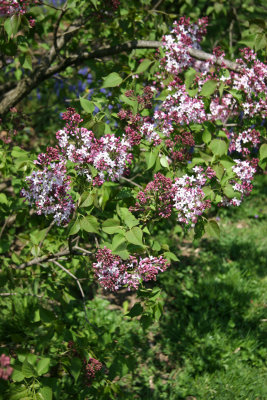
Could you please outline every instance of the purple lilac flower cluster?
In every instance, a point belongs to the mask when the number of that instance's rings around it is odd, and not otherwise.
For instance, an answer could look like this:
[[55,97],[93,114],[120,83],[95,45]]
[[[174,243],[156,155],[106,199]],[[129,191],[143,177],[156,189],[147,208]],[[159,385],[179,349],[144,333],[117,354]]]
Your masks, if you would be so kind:
[[117,255],[113,255],[110,249],[105,247],[97,251],[96,258],[97,262],[92,265],[95,271],[95,275],[103,289],[108,289],[112,291],[116,291],[123,286],[127,287],[129,290],[133,289],[137,290],[142,280],[145,281],[156,280],[157,274],[166,270],[169,264],[162,256],[158,257],[151,256],[143,258],[138,258],[131,255],[129,261],[124,261]]
[[93,133],[85,128],[79,128],[78,126],[82,121],[80,115],[76,113],[74,109],[70,109],[62,115],[67,124],[64,129],[57,132],[58,145],[54,148],[48,147],[46,153],[40,154],[35,162],[41,169],[34,172],[25,179],[30,189],[23,189],[21,193],[30,203],[36,207],[38,214],[52,215],[56,223],[60,225],[68,222],[71,214],[74,209],[74,202],[69,193],[71,181],[70,177],[66,175],[66,164],[67,160],[73,162],[78,174],[86,177],[87,181],[95,185],[102,185],[106,180],[117,181],[125,172],[132,159],[132,154],[129,152],[131,148],[130,144],[123,136],[122,140],[114,135],[106,135],[97,140]]
[[25,179],[29,186],[29,190],[23,189],[20,194],[28,200],[30,204],[35,206],[38,215],[44,214],[45,216],[52,215],[55,222],[59,225],[69,222],[70,216],[74,209],[74,203],[69,193],[70,187],[70,178],[66,174],[66,166],[64,161],[57,163],[54,162],[44,166],[42,170],[34,171]]
[[10,365],[10,357],[5,355],[6,354],[2,354],[0,357],[0,379],[7,380],[11,375],[13,371],[13,369]]

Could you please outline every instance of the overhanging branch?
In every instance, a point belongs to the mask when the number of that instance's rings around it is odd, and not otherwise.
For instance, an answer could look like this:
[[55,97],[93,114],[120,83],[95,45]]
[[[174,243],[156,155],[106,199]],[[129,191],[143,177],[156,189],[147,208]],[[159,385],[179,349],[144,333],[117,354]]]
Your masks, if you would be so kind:
[[[4,115],[12,107],[24,98],[35,88],[39,86],[41,82],[49,78],[55,74],[65,70],[69,66],[80,65],[87,60],[98,59],[110,56],[114,56],[123,52],[128,52],[135,49],[156,49],[162,46],[162,42],[157,41],[139,40],[136,40],[116,45],[102,48],[91,52],[82,52],[78,54],[74,54],[63,60],[59,60],[58,64],[52,65],[51,64],[55,59],[56,51],[55,47],[51,50],[48,59],[48,66],[47,61],[42,65],[36,66],[36,69],[32,72],[31,76],[23,79],[13,88],[5,93],[0,103],[0,115]],[[197,49],[189,48],[188,50],[191,57],[203,61],[213,60],[214,64],[239,72],[241,68],[237,63],[221,58],[217,58],[213,55]],[[59,50],[63,47],[65,42],[63,38],[57,44]]]

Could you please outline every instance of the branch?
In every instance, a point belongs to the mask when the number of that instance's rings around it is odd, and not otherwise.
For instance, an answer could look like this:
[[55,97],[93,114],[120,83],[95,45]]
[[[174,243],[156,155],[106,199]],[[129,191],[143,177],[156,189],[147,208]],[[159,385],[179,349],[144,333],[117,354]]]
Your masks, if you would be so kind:
[[54,261],[64,256],[72,254],[75,255],[85,256],[92,253],[87,250],[81,248],[77,246],[74,246],[71,251],[68,249],[66,249],[54,254],[50,254],[45,256],[39,257],[37,257],[30,261],[25,263],[20,264],[20,265],[15,267],[15,268],[20,270],[34,265],[40,264],[47,261]]
[[[64,70],[68,67],[82,64],[85,61],[92,59],[103,58],[109,56],[113,56],[123,52],[128,52],[135,49],[156,49],[162,45],[160,41],[135,40],[126,43],[102,48],[91,52],[82,52],[71,56],[55,65],[51,66],[52,63],[56,57],[56,48],[53,46],[49,54],[48,60],[41,65],[36,67],[31,76],[23,79],[19,82],[15,88],[7,92],[0,103],[0,115],[2,115],[8,111],[10,107],[14,106],[27,95],[43,81],[49,78],[55,74]],[[188,51],[193,58],[204,61],[213,60],[215,64],[222,66],[234,71],[240,71],[241,69],[237,63],[221,58],[217,58],[212,55],[201,50],[189,48]],[[76,31],[77,28],[73,28],[73,26],[66,31],[57,44],[58,50],[62,49],[68,40],[69,39],[65,39],[68,33],[72,36],[72,30]]]
[[53,263],[63,270],[66,273],[70,276],[75,280],[78,287],[80,291],[82,299],[85,316],[87,323],[91,325],[91,324],[88,319],[87,314],[86,308],[85,297],[84,292],[80,283],[79,279],[67,269],[62,265],[58,262],[54,260]]

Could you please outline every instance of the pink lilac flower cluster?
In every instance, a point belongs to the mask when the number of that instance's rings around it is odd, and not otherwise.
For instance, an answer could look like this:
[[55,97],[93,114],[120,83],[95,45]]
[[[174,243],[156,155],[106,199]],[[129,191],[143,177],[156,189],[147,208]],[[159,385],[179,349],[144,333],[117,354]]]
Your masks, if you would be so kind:
[[97,372],[101,371],[102,367],[103,369],[103,364],[98,360],[94,358],[89,358],[88,363],[85,359],[84,362],[84,373],[86,381],[86,384],[87,386],[91,386],[93,380],[95,379],[96,375]]
[[195,174],[190,176],[186,174],[180,178],[176,178],[174,185],[175,194],[174,199],[174,208],[179,212],[177,217],[178,221],[186,224],[195,224],[197,221],[199,216],[203,214],[206,209],[210,208],[211,205],[210,200],[204,200],[205,194],[201,188],[206,184],[208,175],[211,179],[214,175],[209,169],[207,176],[203,172],[203,168],[198,166],[194,166],[193,170]]
[[225,196],[221,201],[220,205],[227,206],[239,206],[243,200],[245,196],[249,195],[253,187],[252,185],[252,181],[256,172],[257,167],[258,159],[253,159],[249,161],[248,160],[242,161],[237,159],[233,161],[237,164],[232,167],[233,172],[236,174],[236,179],[231,180],[230,182],[234,190],[239,194],[239,198],[233,197],[235,198],[230,199]]
[[174,184],[171,179],[165,177],[160,173],[156,174],[153,181],[146,186],[145,190],[138,193],[136,205],[130,208],[130,211],[141,212],[148,217],[151,214],[165,218],[170,217],[172,211],[176,211],[178,221],[187,224],[192,224],[196,223],[199,216],[203,214],[203,212],[211,206],[210,200],[204,200],[205,196],[202,188],[206,183],[208,179],[212,179],[215,175],[215,173],[209,166],[204,173],[203,167],[195,166],[193,169],[193,174],[190,176],[186,174],[179,178],[176,178]]
[[[267,73],[267,65],[257,59],[254,51],[248,48],[241,50],[244,59],[235,60],[241,65],[241,69],[240,73],[231,72],[231,76],[233,83],[233,89],[239,90],[245,93],[246,99],[243,101],[241,106],[243,110],[245,116],[253,116],[259,113],[266,118],[267,114],[267,104],[266,100],[267,92],[267,83],[266,79]],[[261,94],[265,94],[265,98],[263,98]]]
[[[57,132],[56,136],[61,150],[63,158],[67,159],[75,163],[79,175],[84,175],[88,181],[96,185],[102,185],[106,180],[117,181],[125,173],[127,166],[131,164],[132,156],[130,152],[131,148],[130,142],[123,137],[122,139],[115,137],[115,135],[106,135],[97,140],[92,131],[89,131],[85,128],[79,128],[78,125],[81,121],[80,117],[73,109],[69,109],[63,116],[67,123],[65,128]],[[96,176],[93,177],[91,166],[96,170]]]
[[142,212],[142,214],[148,216],[152,213],[156,216],[163,218],[167,218],[171,216],[173,205],[174,191],[173,184],[171,179],[166,177],[160,173],[154,175],[154,180],[147,185],[144,191],[140,191],[137,196],[137,201],[134,207],[130,207],[130,211],[138,212]]
[[127,287],[129,290],[133,289],[137,290],[142,280],[145,281],[156,280],[157,274],[166,270],[169,264],[166,259],[161,256],[157,258],[152,256],[143,258],[138,258],[131,255],[129,261],[124,261],[117,255],[113,255],[110,249],[105,247],[97,251],[96,258],[97,262],[93,264],[95,275],[98,280],[100,285],[105,289],[108,289],[112,291],[117,291],[123,286]]
[[[15,14],[22,15],[26,13],[29,6],[34,5],[39,3],[39,1],[37,0],[1,0],[0,5],[0,17],[3,16],[11,16]],[[32,28],[35,24],[35,21],[31,16],[29,19],[29,23]]]
[[206,27],[208,22],[208,18],[206,17],[199,19],[197,23],[195,24],[190,23],[190,18],[186,18],[182,17],[178,22],[176,20],[174,23],[174,27],[170,35],[163,36],[163,49],[165,52],[165,56],[161,61],[165,68],[169,73],[176,74],[187,68],[192,65],[193,60],[189,54],[188,49],[191,48],[200,48],[199,44],[206,33]]
[[13,369],[10,365],[10,357],[9,357],[4,354],[3,353],[0,357],[0,379],[7,380],[11,375],[13,371]]
[[72,198],[69,193],[70,187],[70,178],[66,174],[66,166],[64,161],[57,163],[54,162],[47,165],[44,165],[42,170],[33,171],[30,176],[26,177],[26,181],[29,186],[29,190],[22,189],[21,194],[31,205],[35,206],[38,215],[52,215],[55,222],[59,225],[69,222],[70,216],[74,209],[74,203]]
[[230,153],[234,151],[238,152],[245,156],[249,155],[251,152],[251,147],[255,149],[256,148],[257,148],[260,142],[260,132],[254,129],[250,128],[240,133],[227,132],[227,135],[230,140],[229,149],[228,149]]

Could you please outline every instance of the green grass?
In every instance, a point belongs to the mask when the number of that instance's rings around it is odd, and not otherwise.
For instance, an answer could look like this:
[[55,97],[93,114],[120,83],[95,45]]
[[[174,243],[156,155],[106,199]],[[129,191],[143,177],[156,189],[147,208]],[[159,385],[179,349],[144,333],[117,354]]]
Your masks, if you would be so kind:
[[165,299],[164,313],[159,325],[154,327],[149,349],[144,358],[146,362],[140,367],[139,376],[134,380],[135,399],[192,399],[202,400],[213,399],[220,400],[235,399],[267,400],[267,294],[267,205],[263,202],[266,198],[266,175],[258,178],[254,194],[238,209],[220,210],[221,241],[204,238],[193,247],[184,248],[178,264],[162,275],[161,283]]

